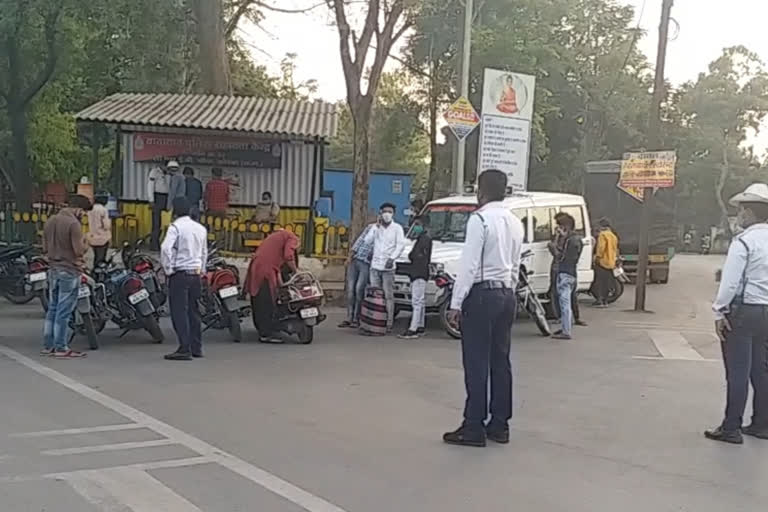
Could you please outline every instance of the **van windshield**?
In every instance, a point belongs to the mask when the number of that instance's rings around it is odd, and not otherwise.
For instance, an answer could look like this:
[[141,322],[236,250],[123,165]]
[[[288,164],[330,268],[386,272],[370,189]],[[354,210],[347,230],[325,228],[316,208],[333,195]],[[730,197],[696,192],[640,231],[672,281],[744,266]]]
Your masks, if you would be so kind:
[[477,205],[457,204],[452,205],[448,204],[440,204],[436,205],[428,205],[422,215],[428,218],[429,226],[429,232],[433,240],[445,242],[464,242],[466,227],[470,214],[478,208]]

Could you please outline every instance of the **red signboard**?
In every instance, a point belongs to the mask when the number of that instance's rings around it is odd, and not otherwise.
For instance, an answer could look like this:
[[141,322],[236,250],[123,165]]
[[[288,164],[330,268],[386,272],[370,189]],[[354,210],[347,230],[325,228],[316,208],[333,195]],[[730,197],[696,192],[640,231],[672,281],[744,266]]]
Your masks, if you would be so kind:
[[133,150],[134,160],[138,162],[155,162],[164,163],[172,159],[176,160],[182,165],[188,164],[195,165],[273,169],[281,169],[282,155],[282,142],[232,137],[145,133],[134,134]]

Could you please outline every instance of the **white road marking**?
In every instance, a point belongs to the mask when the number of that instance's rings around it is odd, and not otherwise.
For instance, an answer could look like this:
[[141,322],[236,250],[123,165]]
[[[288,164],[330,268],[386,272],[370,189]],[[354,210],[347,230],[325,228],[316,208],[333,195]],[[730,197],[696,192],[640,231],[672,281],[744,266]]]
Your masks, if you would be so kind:
[[660,354],[664,359],[668,359],[698,361],[704,361],[703,356],[692,347],[679,331],[656,330],[647,332]]
[[674,330],[680,332],[699,334],[709,334],[714,336],[713,329],[696,326],[675,326],[653,323],[622,321],[617,321],[614,325],[618,328],[633,330],[651,331],[660,330]]
[[718,363],[722,362],[720,360],[703,358],[699,360],[687,359],[667,358],[659,356],[632,356],[633,359],[639,360],[662,361],[692,361],[699,362]]
[[[167,438],[200,454],[233,471],[310,512],[348,512],[332,503],[241,459],[142,412],[122,402],[83,384],[29,358],[5,346],[0,345],[0,353],[45,377],[143,426],[151,429]],[[153,512],[162,509],[154,508]]]
[[203,512],[199,508],[167,487],[161,482],[145,472],[133,469],[113,469],[77,473],[64,478],[75,490],[90,502],[103,510],[116,512],[120,511],[143,512]]
[[11,438],[29,438],[48,437],[72,435],[95,433],[131,430],[145,428],[144,426],[134,423],[127,424],[107,425],[99,426],[78,428],[54,430],[31,432],[10,434]]
[[164,446],[176,444],[173,440],[167,439],[156,440],[118,443],[59,449],[51,449],[40,452],[42,455],[51,456],[57,456],[72,455],[92,453],[125,450]]

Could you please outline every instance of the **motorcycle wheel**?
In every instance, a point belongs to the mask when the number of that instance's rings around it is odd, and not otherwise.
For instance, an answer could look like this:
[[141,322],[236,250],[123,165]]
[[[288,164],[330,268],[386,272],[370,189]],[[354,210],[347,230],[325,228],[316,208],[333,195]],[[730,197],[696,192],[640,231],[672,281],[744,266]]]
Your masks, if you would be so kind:
[[143,317],[142,322],[144,328],[151,336],[153,341],[159,344],[164,342],[164,336],[162,330],[161,330],[156,317],[152,315],[145,317]]
[[10,292],[6,292],[2,294],[8,301],[16,305],[23,305],[27,304],[35,298],[35,294],[31,292],[32,293],[20,295],[16,295]]
[[544,308],[538,299],[538,298],[532,295],[529,299],[525,306],[526,311],[528,314],[534,321],[543,336],[547,337],[551,335],[551,330],[549,326]]
[[298,332],[296,333],[299,344],[310,344],[313,342],[314,332],[314,327],[303,324],[298,330]]
[[607,299],[607,303],[610,304],[614,303],[623,295],[624,291],[624,283],[615,278],[613,288],[609,292]]
[[237,311],[233,311],[228,313],[228,320],[227,320],[229,332],[234,342],[239,343],[242,341],[242,336],[240,320],[239,315]]
[[440,317],[441,323],[446,332],[454,339],[461,339],[461,331],[451,326],[447,319],[447,315],[449,310],[450,302],[450,297],[447,297],[444,303],[441,305],[439,315],[440,313]]
[[96,328],[95,328],[92,317],[90,315],[86,315],[82,317],[83,323],[83,331],[88,341],[89,348],[92,350],[97,350],[99,347]]
[[41,305],[45,313],[46,311],[46,314],[49,308],[49,301],[48,290],[45,290],[44,292],[40,294],[40,299]]

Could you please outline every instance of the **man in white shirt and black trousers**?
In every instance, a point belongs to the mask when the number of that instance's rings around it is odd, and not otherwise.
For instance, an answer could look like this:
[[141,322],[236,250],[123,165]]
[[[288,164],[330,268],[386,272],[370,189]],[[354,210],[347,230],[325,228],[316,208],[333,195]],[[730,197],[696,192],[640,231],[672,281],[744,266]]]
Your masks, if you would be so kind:
[[[730,200],[731,205],[738,207],[738,222],[745,230],[733,238],[723,268],[720,286],[714,305],[716,333],[721,342],[727,385],[727,395],[724,421],[716,429],[705,431],[705,436],[712,440],[735,444],[743,444],[743,434],[762,439],[768,439],[768,185],[756,182]],[[748,396],[750,381],[753,387],[752,421],[749,425],[743,426],[743,416]]]
[[206,269],[207,255],[207,229],[190,217],[191,205],[187,198],[182,196],[174,198],[172,206],[175,219],[169,227],[161,247],[161,263],[169,281],[169,298],[172,323],[178,338],[179,346],[176,352],[164,356],[168,360],[185,361],[203,357],[202,346],[201,318],[197,302],[201,295],[202,277]]
[[[484,447],[487,438],[499,443],[509,443],[509,421],[512,415],[512,378],[510,358],[511,329],[516,313],[515,287],[517,283],[524,232],[523,224],[504,204],[507,176],[499,170],[486,170],[479,175],[477,196],[480,208],[470,216],[466,229],[466,237],[458,274],[455,281],[448,319],[452,324],[460,326],[462,334],[462,352],[467,397],[464,412],[464,421],[459,429],[445,434],[442,439],[449,444]],[[490,374],[490,418],[487,423],[489,407],[488,398],[488,382]]]

